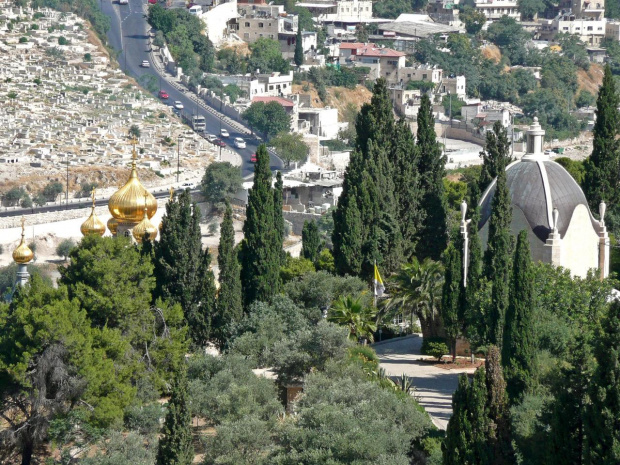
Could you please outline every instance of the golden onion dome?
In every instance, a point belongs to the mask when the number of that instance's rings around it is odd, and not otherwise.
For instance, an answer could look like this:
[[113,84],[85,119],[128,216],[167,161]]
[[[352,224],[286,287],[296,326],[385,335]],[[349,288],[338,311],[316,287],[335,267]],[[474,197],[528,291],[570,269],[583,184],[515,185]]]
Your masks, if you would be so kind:
[[141,243],[146,233],[148,241],[154,241],[158,234],[158,230],[150,221],[147,214],[147,210],[145,207],[143,214],[143,218],[138,225],[135,226],[132,231],[133,236],[137,243]]
[[116,236],[117,232],[118,225],[118,221],[116,218],[112,217],[108,220],[107,225],[108,229],[109,229],[112,234],[112,235]]
[[95,189],[93,189],[92,194],[92,198],[93,204],[91,213],[88,219],[81,225],[80,229],[81,233],[85,236],[90,235],[95,235],[104,236],[106,229],[106,227],[102,221],[98,217],[95,212]]
[[26,219],[22,218],[22,231],[20,244],[18,246],[13,252],[12,256],[14,261],[18,264],[25,264],[29,262],[34,258],[34,254],[32,250],[28,246],[25,242],[25,220]]
[[130,177],[123,187],[122,187],[110,198],[108,206],[109,210],[113,217],[122,222],[127,222],[136,223],[141,221],[143,216],[144,198],[146,194],[147,217],[151,218],[155,215],[157,208],[157,202],[153,195],[148,192],[143,186],[139,180],[136,168],[136,153],[134,144],[132,165]]

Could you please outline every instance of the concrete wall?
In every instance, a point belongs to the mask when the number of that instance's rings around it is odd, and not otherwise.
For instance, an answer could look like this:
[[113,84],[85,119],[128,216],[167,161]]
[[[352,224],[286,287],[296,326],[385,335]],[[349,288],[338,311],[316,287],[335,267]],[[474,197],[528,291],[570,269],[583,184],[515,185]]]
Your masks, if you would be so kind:
[[[318,221],[322,215],[317,214],[294,212],[288,212],[284,211],[283,214],[284,220],[289,221],[292,225],[292,232],[297,235],[301,235],[303,227],[305,221]],[[327,212],[326,214],[331,214],[331,212]]]

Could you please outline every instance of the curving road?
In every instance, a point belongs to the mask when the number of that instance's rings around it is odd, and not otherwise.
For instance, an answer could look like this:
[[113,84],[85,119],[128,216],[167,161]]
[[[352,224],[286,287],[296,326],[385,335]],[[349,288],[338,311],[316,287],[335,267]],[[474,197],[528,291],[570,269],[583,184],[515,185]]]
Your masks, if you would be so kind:
[[[148,31],[150,27],[146,20],[147,0],[129,0],[129,5],[119,5],[117,0],[102,0],[101,7],[103,13],[110,17],[111,25],[108,35],[109,44],[112,48],[121,52],[117,58],[120,65],[127,73],[137,79],[146,74],[154,75],[159,80],[161,89],[166,91],[169,95],[169,103],[178,100],[182,102],[187,112],[204,116],[206,120],[207,133],[219,135],[220,127],[227,130],[230,134],[226,144],[232,143],[233,137],[242,137],[247,143],[247,149],[232,149],[239,153],[242,159],[242,176],[246,177],[253,174],[254,169],[253,164],[250,160],[252,154],[256,152],[258,140],[240,132],[237,129],[203,107],[207,103],[197,99],[193,93],[180,91],[166,81],[165,76],[157,66],[153,66],[149,43]],[[270,153],[270,164],[272,170],[283,170],[283,164],[279,158]],[[150,68],[139,67],[143,60],[148,60],[151,64]]]

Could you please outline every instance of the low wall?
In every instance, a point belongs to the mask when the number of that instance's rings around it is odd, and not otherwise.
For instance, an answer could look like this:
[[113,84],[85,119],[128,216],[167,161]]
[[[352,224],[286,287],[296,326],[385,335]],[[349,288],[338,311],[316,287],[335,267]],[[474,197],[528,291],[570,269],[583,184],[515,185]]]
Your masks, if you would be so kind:
[[[303,227],[305,221],[316,221],[321,218],[321,214],[304,213],[296,212],[291,212],[283,211],[283,215],[284,219],[292,224],[292,233],[296,235],[301,235]],[[331,214],[331,211],[330,211],[325,214]]]

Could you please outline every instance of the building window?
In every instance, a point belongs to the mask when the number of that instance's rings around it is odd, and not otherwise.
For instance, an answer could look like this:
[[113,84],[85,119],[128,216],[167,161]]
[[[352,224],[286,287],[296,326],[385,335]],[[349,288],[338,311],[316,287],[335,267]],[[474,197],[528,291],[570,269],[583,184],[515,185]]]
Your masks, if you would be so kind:
[[249,22],[245,22],[245,27],[250,27],[250,23]]
[[422,80],[426,80],[427,78],[427,74],[423,74],[422,76]]
[[588,26],[587,29],[588,31],[592,31],[593,29],[593,27],[592,26]]
[[260,22],[259,21],[258,26],[259,28],[263,28],[264,27],[264,23]]

